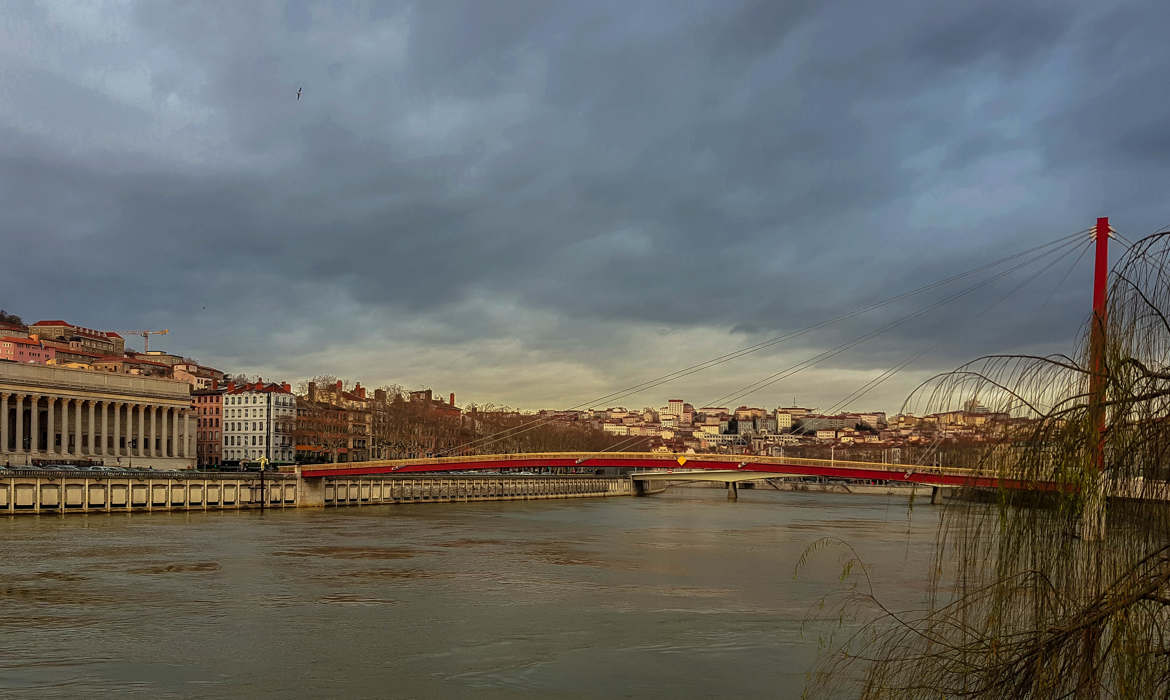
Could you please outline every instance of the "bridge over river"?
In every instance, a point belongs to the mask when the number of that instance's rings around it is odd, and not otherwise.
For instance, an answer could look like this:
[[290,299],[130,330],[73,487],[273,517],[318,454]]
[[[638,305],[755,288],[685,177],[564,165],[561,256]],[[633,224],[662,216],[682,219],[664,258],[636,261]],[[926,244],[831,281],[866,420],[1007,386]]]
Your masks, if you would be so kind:
[[1055,484],[989,476],[972,469],[942,466],[781,457],[710,454],[684,454],[660,452],[559,452],[476,455],[326,464],[299,467],[294,470],[307,485],[303,490],[307,500],[326,500],[326,481],[344,477],[371,477],[381,475],[431,474],[543,469],[582,471],[619,469],[630,470],[631,494],[644,495],[656,491],[652,484],[686,481],[726,482],[730,498],[736,497],[738,482],[786,476],[812,476],[839,479],[896,482],[934,487],[932,500],[938,501],[943,487],[994,488],[1045,490],[1056,488]]
[[[570,452],[472,456],[311,465],[285,469],[278,473],[121,470],[0,469],[0,513],[16,514],[241,509],[492,500],[521,500],[645,495],[670,482],[702,480],[729,483],[729,494],[734,494],[736,482],[787,475],[905,482],[935,486],[996,486],[998,481],[977,476],[969,470],[941,467],[807,459],[654,453]],[[553,474],[523,474],[536,469],[553,469]]]
[[[309,465],[288,468],[265,475],[255,472],[55,471],[51,469],[0,469],[0,513],[152,511],[268,507],[316,507],[338,505],[541,499],[646,495],[674,482],[705,481],[727,483],[730,498],[735,496],[739,482],[786,476],[813,476],[833,479],[893,482],[934,487],[932,501],[941,495],[940,489],[955,487],[1044,491],[1060,488],[1056,483],[1003,478],[965,468],[925,465],[757,456],[647,452],[562,452],[483,455]],[[1135,483],[1127,493],[1111,493],[1112,497],[1170,500],[1170,491],[1165,484]],[[515,473],[553,469],[553,474]]]
[[[296,468],[303,479],[386,474],[465,472],[510,469],[528,470],[538,468],[571,469],[646,469],[672,473],[677,470],[723,472],[756,475],[751,478],[767,478],[775,476],[818,476],[831,478],[899,481],[933,486],[1028,489],[1054,488],[1051,484],[999,478],[970,469],[955,467],[782,457],[711,454],[686,454],[655,452],[556,452],[437,457],[312,465]],[[712,474],[711,481],[738,481],[745,477],[729,479]]]

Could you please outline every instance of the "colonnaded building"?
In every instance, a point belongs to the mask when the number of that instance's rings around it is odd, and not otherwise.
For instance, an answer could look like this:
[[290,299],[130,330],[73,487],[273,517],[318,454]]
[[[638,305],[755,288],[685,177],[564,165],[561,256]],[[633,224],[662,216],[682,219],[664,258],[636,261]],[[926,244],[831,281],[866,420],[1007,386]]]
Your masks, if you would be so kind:
[[15,466],[55,464],[85,464],[132,467],[149,466],[159,469],[189,469],[195,467],[195,422],[189,383],[174,380],[32,364],[0,362],[0,464]]

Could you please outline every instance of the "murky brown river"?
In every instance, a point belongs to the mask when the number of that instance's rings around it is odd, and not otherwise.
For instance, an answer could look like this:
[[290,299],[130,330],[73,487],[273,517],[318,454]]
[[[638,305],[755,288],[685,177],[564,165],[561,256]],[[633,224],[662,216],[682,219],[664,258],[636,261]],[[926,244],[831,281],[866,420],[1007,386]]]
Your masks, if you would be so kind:
[[884,598],[899,606],[921,600],[938,512],[920,501],[909,518],[904,498],[744,490],[735,504],[715,489],[677,489],[652,497],[248,512],[0,517],[0,697],[246,697],[251,698],[713,696],[798,697],[817,652],[818,631],[801,627],[822,594],[839,587],[836,554],[828,553],[794,579],[794,566],[805,547],[824,535],[844,538],[865,558]]

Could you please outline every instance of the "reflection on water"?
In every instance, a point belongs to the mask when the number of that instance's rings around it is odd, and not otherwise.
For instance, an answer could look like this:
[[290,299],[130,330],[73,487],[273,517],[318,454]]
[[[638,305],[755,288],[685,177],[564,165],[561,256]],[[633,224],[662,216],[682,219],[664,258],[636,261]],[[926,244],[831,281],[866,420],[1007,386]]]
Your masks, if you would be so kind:
[[921,602],[937,522],[935,510],[918,505],[911,516],[899,498],[744,490],[736,503],[713,489],[678,489],[648,498],[390,506],[300,511],[0,517],[0,696],[261,697],[514,696],[798,696],[817,649],[817,634],[800,628],[821,597],[838,586],[838,555],[827,552],[794,578],[794,565],[806,547],[821,536],[841,537],[864,557],[883,597],[898,608]]

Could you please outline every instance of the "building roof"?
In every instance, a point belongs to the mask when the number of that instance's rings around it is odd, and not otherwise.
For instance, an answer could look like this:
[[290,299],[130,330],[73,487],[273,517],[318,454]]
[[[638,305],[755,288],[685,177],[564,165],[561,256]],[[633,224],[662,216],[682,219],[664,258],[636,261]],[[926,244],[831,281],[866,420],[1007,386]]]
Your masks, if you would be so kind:
[[[137,365],[150,365],[170,369],[171,366],[164,363],[136,358],[116,356],[104,356],[99,361],[105,363],[112,363],[119,362]],[[90,353],[84,353],[78,352],[75,354],[90,354],[96,357],[101,356]]]
[[233,394],[250,393],[256,392],[265,393],[277,393],[292,394],[291,390],[284,387],[283,385],[274,383],[261,383],[249,383],[237,386],[231,386],[227,389],[227,393]]
[[188,362],[184,362],[176,363],[173,367],[177,370],[185,371],[193,374],[196,376],[204,377],[218,375],[223,375],[224,373],[210,366],[205,366],[193,361]]
[[45,347],[42,343],[27,338],[4,336],[0,338],[0,342],[10,342],[25,345],[31,345],[39,347]]
[[84,335],[91,335],[122,338],[116,331],[100,331],[75,325],[62,320],[45,320],[30,324],[30,327],[36,326],[67,327],[75,330]]

